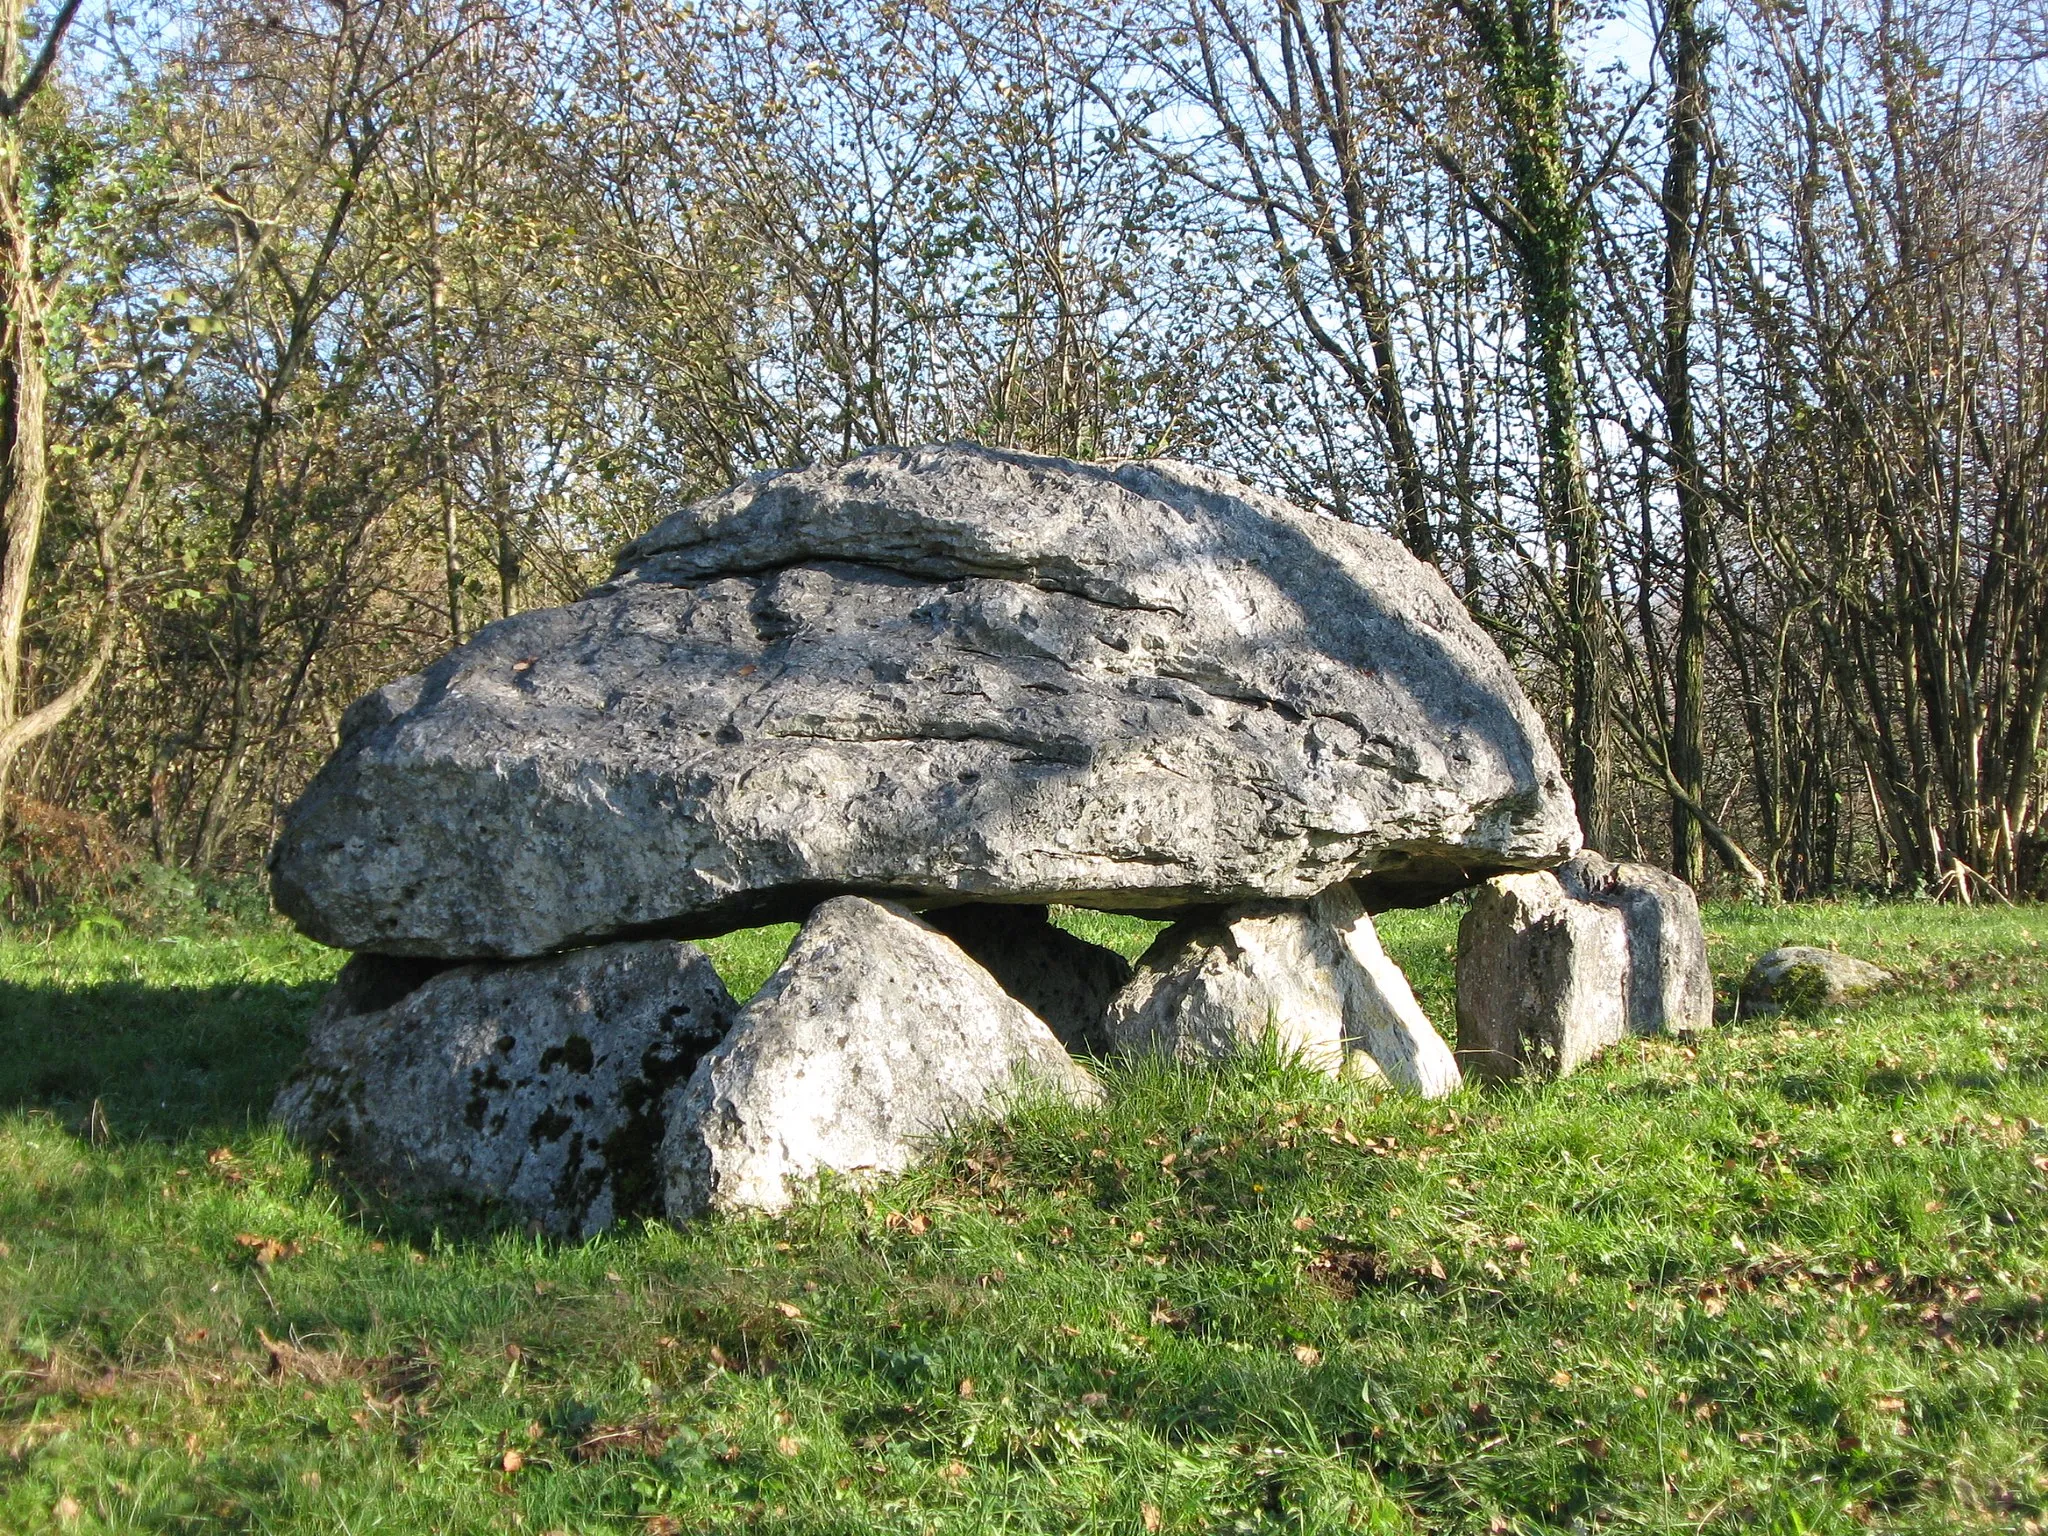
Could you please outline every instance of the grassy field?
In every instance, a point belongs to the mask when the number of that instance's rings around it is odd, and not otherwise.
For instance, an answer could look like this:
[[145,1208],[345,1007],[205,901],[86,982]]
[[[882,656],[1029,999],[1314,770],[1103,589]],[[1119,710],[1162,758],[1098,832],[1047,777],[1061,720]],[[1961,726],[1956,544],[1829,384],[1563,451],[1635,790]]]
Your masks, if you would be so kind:
[[[870,1191],[830,1190],[786,1218],[623,1230],[580,1246],[549,1245],[490,1222],[352,1202],[264,1122],[336,955],[280,934],[164,941],[103,934],[0,944],[0,1531],[506,1532],[1657,1531],[2039,1530],[2048,1501],[2048,971],[2048,912],[1911,907],[1718,908],[1709,914],[1723,991],[1756,952],[1787,939],[1832,943],[1900,970],[1898,991],[1851,1014],[1724,1025],[1699,1042],[1635,1042],[1568,1083],[1416,1104],[1254,1063],[1224,1074],[1113,1073],[1106,1111],[1039,1110],[961,1138],[923,1170]],[[1392,915],[1382,929],[1434,1015],[1448,1021],[1453,912]],[[720,940],[716,957],[738,991],[759,984],[789,930]],[[1095,935],[1140,944],[1136,927],[1095,920]]]

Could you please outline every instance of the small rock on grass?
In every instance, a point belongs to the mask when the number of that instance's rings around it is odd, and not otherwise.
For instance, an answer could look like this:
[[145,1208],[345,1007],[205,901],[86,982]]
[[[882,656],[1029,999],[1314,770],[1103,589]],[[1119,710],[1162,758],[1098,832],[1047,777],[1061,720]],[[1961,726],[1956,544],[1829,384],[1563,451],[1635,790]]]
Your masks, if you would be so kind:
[[1044,1024],[944,935],[895,904],[842,896],[819,906],[799,933],[781,967],[739,1014],[729,1034],[670,1097],[663,1151],[668,1216],[678,1222],[708,1211],[777,1210],[788,1206],[799,1186],[826,1171],[860,1178],[902,1170],[950,1126],[1003,1109],[1019,1093],[1036,1089],[1084,1102],[1099,1097],[1099,1087]]
[[1782,946],[1759,957],[1745,977],[1740,994],[1742,1012],[1753,1015],[1781,1011],[1802,1014],[1843,1006],[1866,997],[1894,979],[1891,973],[1875,965],[1838,952],[1809,946]]

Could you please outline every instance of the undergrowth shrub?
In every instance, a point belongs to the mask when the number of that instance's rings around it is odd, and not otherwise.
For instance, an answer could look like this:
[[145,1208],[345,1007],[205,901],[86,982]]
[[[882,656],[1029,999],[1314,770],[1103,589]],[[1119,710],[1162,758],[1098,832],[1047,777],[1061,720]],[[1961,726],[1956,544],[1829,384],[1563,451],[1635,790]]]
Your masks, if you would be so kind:
[[275,922],[261,874],[203,875],[156,861],[122,837],[104,817],[75,811],[34,799],[17,799],[10,806],[4,835],[0,835],[0,928],[46,934],[75,930],[88,933],[152,935],[181,932],[215,932],[266,928]]

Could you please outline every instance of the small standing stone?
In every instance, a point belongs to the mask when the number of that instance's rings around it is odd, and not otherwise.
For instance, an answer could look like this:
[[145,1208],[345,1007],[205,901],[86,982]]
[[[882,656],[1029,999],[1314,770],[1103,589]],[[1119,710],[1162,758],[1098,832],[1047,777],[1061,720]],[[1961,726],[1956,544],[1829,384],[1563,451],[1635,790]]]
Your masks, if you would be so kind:
[[926,914],[924,919],[990,973],[1006,992],[1037,1015],[1071,1052],[1100,1055],[1108,1048],[1102,1020],[1109,1003],[1132,976],[1132,964],[1115,951],[1082,939],[1055,925],[1044,905],[972,904],[940,909]]
[[1306,903],[1260,902],[1229,908],[1210,920],[1179,923],[1165,931],[1141,960],[1135,977],[1111,1005],[1104,1024],[1113,1043],[1124,1052],[1157,1051],[1187,1063],[1225,1059],[1264,1039],[1331,1075],[1380,1076],[1430,1097],[1454,1090],[1461,1082],[1456,1063],[1416,1002],[1405,978],[1385,955],[1355,890],[1341,883]]
[[857,1177],[902,1170],[933,1139],[963,1120],[999,1110],[1027,1083],[1078,1101],[1092,1101],[1101,1091],[1044,1024],[947,938],[894,904],[841,896],[816,908],[778,970],[740,1013],[728,1036],[670,1096],[663,1156],[668,1217],[679,1222],[709,1210],[778,1210],[790,1203],[794,1187],[827,1171]]
[[1740,992],[1744,1013],[1755,1014],[1781,1011],[1809,1013],[1858,1001],[1894,979],[1890,973],[1875,965],[1838,952],[1809,946],[1780,946],[1757,959],[1746,976]]
[[367,955],[351,960],[315,1017],[305,1064],[278,1097],[275,1112],[295,1136],[361,1174],[404,1190],[503,1202],[556,1236],[587,1237],[622,1216],[656,1209],[655,1160],[664,1094],[728,1027],[735,1007],[706,956],[687,942],[645,941],[601,946],[535,962],[450,967]]
[[1258,902],[1229,907],[1212,919],[1177,922],[1160,934],[1141,958],[1132,980],[1109,1007],[1104,1026],[1115,1049],[1127,1054],[1158,1053],[1187,1064],[1225,1060],[1270,1039],[1278,1050],[1332,1076],[1376,1072],[1370,1057],[1347,1054],[1342,998],[1335,972],[1335,947],[1299,902]]
[[1682,879],[1652,866],[1633,862],[1616,862],[1588,849],[1559,868],[1557,874],[1567,893],[1575,898],[1608,906],[1622,913],[1627,930],[1630,964],[1629,1029],[1639,1035],[1692,1032],[1712,1026],[1715,993],[1696,895]]
[[1625,1035],[1628,1024],[1629,955],[1626,920],[1614,907],[1573,899],[1554,874],[1534,873],[1498,877],[1479,886],[1460,924],[1457,969],[1458,1057],[1467,1075],[1496,1080],[1567,1075]]

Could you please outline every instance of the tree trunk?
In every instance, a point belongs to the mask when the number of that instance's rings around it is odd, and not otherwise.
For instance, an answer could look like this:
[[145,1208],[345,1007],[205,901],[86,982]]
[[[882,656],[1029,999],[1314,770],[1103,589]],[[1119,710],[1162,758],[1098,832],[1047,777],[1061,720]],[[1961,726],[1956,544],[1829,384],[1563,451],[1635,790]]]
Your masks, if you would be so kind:
[[[22,194],[25,169],[18,119],[0,119],[0,286],[0,299],[6,306],[4,340],[0,340],[0,732],[8,736],[25,711],[22,649],[30,591],[42,533],[48,491],[45,296],[37,273],[34,231]],[[20,6],[6,7],[7,34],[0,77],[11,91],[18,71],[17,45]],[[0,814],[8,803],[7,783],[18,745],[0,755]]]
[[[1672,0],[1667,19],[1672,87],[1662,203],[1665,232],[1661,393],[1667,423],[1680,537],[1680,599],[1673,673],[1672,774],[1692,804],[1704,803],[1703,719],[1705,650],[1708,616],[1708,505],[1701,488],[1693,407],[1691,329],[1695,276],[1695,224],[1700,211],[1699,160],[1705,129],[1708,40],[1700,27],[1695,0]],[[1670,824],[1672,868],[1683,879],[1697,887],[1706,873],[1697,822],[1682,798],[1672,798]]]
[[79,0],[71,0],[50,24],[38,57],[25,73],[21,48],[26,21],[26,0],[0,2],[0,190],[0,304],[5,304],[4,335],[0,335],[0,833],[5,831],[12,763],[26,743],[60,723],[93,686],[111,650],[111,629],[93,635],[90,658],[78,681],[40,710],[29,709],[24,687],[23,644],[32,583],[39,554],[48,496],[47,411],[47,319],[51,296],[38,269],[37,234],[20,116],[47,76]]
[[1572,785],[1586,845],[1604,851],[1612,840],[1612,697],[1601,519],[1591,500],[1582,456],[1578,273],[1583,244],[1583,213],[1573,193],[1568,130],[1570,83],[1562,6],[1543,0],[1456,0],[1505,136],[1505,188],[1510,216],[1496,221],[1506,235],[1520,285],[1527,342],[1538,386],[1539,496],[1545,526],[1563,547],[1565,638],[1571,683],[1568,752]]

